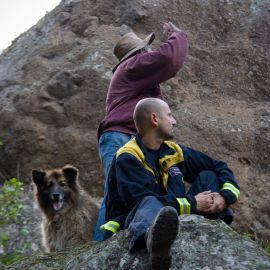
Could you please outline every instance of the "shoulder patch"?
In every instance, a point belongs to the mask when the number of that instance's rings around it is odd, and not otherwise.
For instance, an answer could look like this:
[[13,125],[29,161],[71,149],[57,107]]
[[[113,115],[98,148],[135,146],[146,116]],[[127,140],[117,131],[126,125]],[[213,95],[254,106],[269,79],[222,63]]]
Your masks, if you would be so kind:
[[183,176],[182,172],[181,171],[178,167],[174,166],[170,167],[172,168],[169,168],[168,172],[171,176],[175,176],[179,175]]

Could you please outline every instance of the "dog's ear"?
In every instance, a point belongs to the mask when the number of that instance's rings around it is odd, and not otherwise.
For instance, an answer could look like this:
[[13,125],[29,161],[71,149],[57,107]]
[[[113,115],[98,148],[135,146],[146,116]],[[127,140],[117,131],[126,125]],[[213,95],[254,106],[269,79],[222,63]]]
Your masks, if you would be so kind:
[[70,165],[65,165],[67,166],[64,166],[62,170],[64,175],[68,181],[68,182],[72,184],[76,182],[78,174],[78,169],[77,169],[74,167]]
[[44,179],[45,175],[46,175],[44,171],[36,170],[32,170],[32,176],[33,182],[37,185],[35,186],[40,186],[44,183]]

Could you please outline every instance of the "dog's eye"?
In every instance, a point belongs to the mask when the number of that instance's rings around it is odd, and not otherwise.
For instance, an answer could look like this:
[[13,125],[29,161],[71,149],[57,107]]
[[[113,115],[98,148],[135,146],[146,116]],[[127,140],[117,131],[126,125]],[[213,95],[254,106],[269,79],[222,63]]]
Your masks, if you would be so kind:
[[53,186],[53,182],[47,182],[47,187],[52,187]]
[[63,181],[62,180],[59,184],[61,185],[59,186],[65,186],[67,184]]

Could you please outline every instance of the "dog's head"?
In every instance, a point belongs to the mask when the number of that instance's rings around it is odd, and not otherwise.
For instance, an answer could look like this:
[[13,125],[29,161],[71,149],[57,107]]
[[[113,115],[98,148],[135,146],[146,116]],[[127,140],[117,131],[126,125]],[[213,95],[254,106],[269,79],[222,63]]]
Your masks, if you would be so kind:
[[67,165],[62,168],[58,169],[54,169],[46,171],[38,170],[32,170],[32,178],[35,185],[36,194],[37,200],[41,209],[45,212],[45,214],[51,215],[63,213],[65,212],[76,203],[76,194],[78,191],[78,185],[77,181],[78,175],[78,170],[74,167],[70,165]]

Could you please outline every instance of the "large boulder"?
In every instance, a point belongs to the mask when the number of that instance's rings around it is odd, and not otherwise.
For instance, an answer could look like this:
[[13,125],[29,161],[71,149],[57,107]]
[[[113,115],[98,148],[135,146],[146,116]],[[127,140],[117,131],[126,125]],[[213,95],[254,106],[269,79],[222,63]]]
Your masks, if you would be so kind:
[[[170,269],[174,270],[178,269],[185,270],[216,270],[220,269],[251,270],[255,269],[266,270],[270,269],[270,257],[254,242],[241,236],[222,222],[211,221],[195,214],[190,216],[181,216],[179,230],[177,238],[172,247],[172,265]],[[149,269],[147,249],[144,249],[132,254],[128,254],[128,246],[130,237],[127,231],[121,231],[111,238],[104,242],[96,244],[94,243],[62,252],[47,254],[40,254],[23,260],[6,269],[19,270],[43,270],[47,269],[54,270],[72,270],[76,269],[85,270],[89,269],[94,270],[132,270],[130,269],[142,270]]]
[[91,194],[101,196],[103,184],[102,170],[98,156],[96,130],[100,121],[104,115],[104,105],[112,68],[117,62],[112,53],[113,46],[121,34],[131,30],[135,31],[142,37],[154,30],[157,38],[152,46],[156,46],[165,39],[162,33],[162,22],[170,20],[187,33],[189,41],[189,52],[187,60],[181,72],[174,78],[163,85],[164,94],[175,114],[178,124],[176,132],[176,141],[206,152],[227,162],[235,172],[242,189],[240,201],[235,207],[237,214],[234,228],[240,231],[250,232],[262,238],[266,241],[270,240],[269,218],[270,208],[269,196],[270,182],[270,78],[270,65],[269,46],[270,42],[269,19],[270,2],[266,0],[256,1],[251,0],[225,1],[206,0],[202,1],[128,0],[115,1],[107,0],[63,0],[57,7],[26,32],[19,36],[0,56],[0,139],[5,144],[0,149],[0,180],[16,176],[26,183],[30,182],[31,169],[60,167],[68,163],[79,168],[83,185]]

